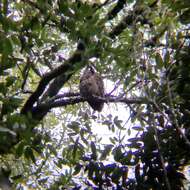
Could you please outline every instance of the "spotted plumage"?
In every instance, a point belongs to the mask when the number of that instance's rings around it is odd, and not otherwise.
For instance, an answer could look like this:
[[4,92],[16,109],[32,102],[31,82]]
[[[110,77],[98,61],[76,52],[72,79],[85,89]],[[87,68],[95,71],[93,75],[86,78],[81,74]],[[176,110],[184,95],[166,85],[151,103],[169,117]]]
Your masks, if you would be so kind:
[[95,110],[96,110],[100,112],[103,108],[104,102],[103,102],[100,100],[98,100],[97,96],[102,97],[104,97],[104,85],[103,81],[101,77],[95,70],[92,66],[87,66],[87,67],[84,72],[80,80],[80,86],[79,84],[80,92],[81,96],[85,98],[91,107]]

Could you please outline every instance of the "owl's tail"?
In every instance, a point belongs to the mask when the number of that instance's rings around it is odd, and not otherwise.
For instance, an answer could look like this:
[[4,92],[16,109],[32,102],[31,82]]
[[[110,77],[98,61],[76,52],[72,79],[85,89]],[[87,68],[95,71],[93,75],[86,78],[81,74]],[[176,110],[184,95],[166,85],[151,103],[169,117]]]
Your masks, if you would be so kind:
[[94,110],[101,112],[103,108],[104,104],[104,102],[101,102],[97,100],[92,99],[94,100],[89,100],[88,102],[93,109]]

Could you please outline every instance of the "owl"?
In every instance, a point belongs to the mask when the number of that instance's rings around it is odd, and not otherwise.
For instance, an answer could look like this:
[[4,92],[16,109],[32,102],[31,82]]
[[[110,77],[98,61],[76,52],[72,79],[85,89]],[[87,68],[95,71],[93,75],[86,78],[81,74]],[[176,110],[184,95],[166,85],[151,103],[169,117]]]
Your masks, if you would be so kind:
[[103,108],[104,103],[95,96],[104,97],[104,85],[103,80],[101,77],[95,70],[92,66],[87,66],[85,70],[84,71],[83,75],[81,76],[79,88],[80,90],[80,95],[86,99],[89,104],[92,108],[92,109],[100,112]]

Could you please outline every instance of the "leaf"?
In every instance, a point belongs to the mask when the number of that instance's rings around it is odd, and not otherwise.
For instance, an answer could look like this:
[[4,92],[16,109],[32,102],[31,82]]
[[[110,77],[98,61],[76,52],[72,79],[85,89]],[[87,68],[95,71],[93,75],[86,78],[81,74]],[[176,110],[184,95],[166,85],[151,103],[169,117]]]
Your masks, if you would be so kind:
[[168,50],[164,56],[164,61],[165,65],[168,65],[170,62],[170,52]]
[[98,159],[97,158],[97,153],[96,146],[94,142],[91,142],[91,149],[92,153],[91,158],[94,160]]
[[7,93],[8,89],[6,87],[6,83],[2,82],[0,82],[0,92],[5,95]]
[[113,123],[109,120],[105,120],[105,122],[104,120],[102,124],[105,125],[109,126]]
[[132,148],[138,149],[141,148],[142,144],[141,143],[133,142],[132,143],[127,145],[127,147]]
[[112,152],[114,157],[114,159],[115,161],[120,162],[123,157],[123,152],[122,154],[121,146],[116,147]]
[[1,127],[0,128],[0,133],[7,133],[11,134],[11,135],[16,137],[16,133],[13,131],[7,128]]
[[73,148],[73,159],[76,159],[76,155],[78,147],[79,139],[79,137],[78,137],[75,142]]
[[112,149],[113,145],[109,144],[107,145],[106,145],[101,155],[100,160],[102,160],[106,159],[106,158],[110,153]]
[[12,97],[8,99],[4,99],[3,103],[2,112],[4,114],[11,113],[20,106],[21,106],[22,100],[22,99],[16,97]]
[[57,152],[53,145],[48,144],[48,148],[50,151],[50,153],[56,156],[57,156]]
[[16,148],[16,154],[18,157],[22,156],[23,152],[24,152],[24,148],[25,144],[23,141],[20,141]]
[[6,15],[7,15],[8,9],[8,0],[4,0],[3,3],[3,14]]
[[133,156],[132,151],[128,151],[123,157],[121,161],[122,164],[125,165],[131,165],[131,161],[132,157]]
[[110,129],[114,134],[115,130],[115,125],[113,124],[109,127],[109,131]]
[[182,15],[180,15],[180,20],[182,24],[189,24],[190,22],[190,9],[186,9],[188,10],[184,11]]
[[111,136],[109,139],[112,144],[116,144],[117,141],[113,138]]
[[116,163],[112,163],[114,164],[107,164],[105,167],[106,174],[111,174],[117,166]]
[[62,164],[64,164],[63,161],[64,160],[58,159],[58,161],[54,161],[54,162],[58,168],[62,169]]
[[11,38],[12,44],[14,44],[14,46],[19,46],[20,47],[21,46],[21,42],[17,35],[12,35]]
[[131,135],[131,131],[130,127],[127,131],[128,136],[130,136]]
[[7,38],[5,38],[3,42],[3,53],[7,54],[11,54],[13,51],[12,43],[11,39]]
[[36,160],[35,159],[35,158],[32,148],[28,146],[26,146],[24,152],[25,158],[32,160],[35,165]]
[[79,133],[80,127],[80,123],[75,121],[72,121],[71,123],[67,125],[67,127],[73,130],[74,131],[76,132],[74,133]]
[[11,86],[14,82],[16,82],[17,77],[13,76],[10,76],[6,78],[6,85],[7,87]]
[[75,167],[74,170],[73,175],[75,175],[79,174],[83,166],[82,165],[78,163]]
[[44,177],[40,179],[38,179],[38,183],[42,185],[47,183],[49,179],[49,177]]
[[111,178],[114,183],[118,184],[120,179],[122,175],[122,172],[120,168],[118,167],[113,170],[113,174],[112,174]]
[[67,16],[71,16],[70,13],[71,15],[70,11],[71,11],[68,6],[68,2],[66,1],[59,1],[59,11],[63,13],[65,13],[63,14]]
[[156,60],[157,67],[160,69],[163,68],[164,65],[163,62],[161,55],[158,53],[157,53],[155,58]]
[[136,142],[140,140],[140,138],[136,137],[128,139],[129,142]]
[[123,130],[124,128],[121,126],[122,120],[120,120],[119,121],[118,116],[116,116],[113,121],[114,123],[118,128]]
[[15,176],[11,176],[11,178],[14,182],[21,183],[23,180],[23,175],[17,175]]
[[15,60],[10,58],[5,54],[3,54],[1,59],[0,66],[0,72],[1,72],[7,69],[14,67],[16,64]]
[[143,127],[139,126],[133,126],[132,129],[138,131],[143,131],[144,130]]

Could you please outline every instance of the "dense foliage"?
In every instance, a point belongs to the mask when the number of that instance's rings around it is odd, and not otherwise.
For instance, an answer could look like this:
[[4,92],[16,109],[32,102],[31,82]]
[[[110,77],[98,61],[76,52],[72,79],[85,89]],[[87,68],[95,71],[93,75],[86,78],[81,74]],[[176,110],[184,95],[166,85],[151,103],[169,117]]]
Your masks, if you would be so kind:
[[[0,4],[0,161],[0,188],[5,189],[22,189],[26,187],[32,189],[110,189],[148,190],[155,189],[182,190],[187,182],[184,170],[190,163],[190,106],[190,9],[190,0],[111,0],[102,1],[40,0],[2,0]],[[99,100],[107,103],[101,113],[94,112],[80,95],[79,90],[79,80],[82,70],[89,64],[93,64],[104,79],[106,91],[105,97]],[[101,133],[106,129],[109,134],[108,137]]]

